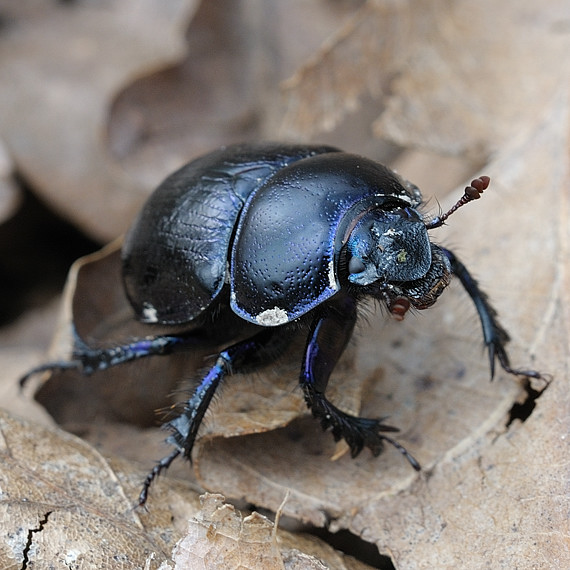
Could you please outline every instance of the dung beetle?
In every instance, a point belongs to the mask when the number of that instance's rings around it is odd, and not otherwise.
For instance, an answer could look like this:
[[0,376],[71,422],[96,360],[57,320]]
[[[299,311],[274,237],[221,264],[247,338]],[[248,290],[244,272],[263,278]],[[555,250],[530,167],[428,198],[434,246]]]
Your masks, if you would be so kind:
[[230,370],[234,373],[253,370],[283,354],[295,336],[303,333],[307,339],[300,372],[300,384],[308,407],[326,430],[330,428],[335,440],[345,439],[354,458],[367,446],[376,457],[386,441],[403,453],[415,470],[420,464],[398,443],[384,433],[398,431],[381,420],[351,416],[336,407],[324,396],[329,377],[351,337],[362,300],[370,297],[383,303],[390,314],[400,321],[408,310],[430,308],[455,275],[472,299],[479,314],[493,378],[496,360],[508,374],[541,377],[536,371],[511,369],[505,346],[510,339],[480,286],[453,252],[431,243],[427,231],[441,226],[457,208],[479,197],[489,184],[488,176],[475,179],[451,210],[427,222],[418,211],[422,198],[419,189],[382,164],[329,146],[274,144],[230,145],[194,160],[167,178],[149,198],[126,236],[122,250],[122,273],[126,293],[138,321],[151,324],[184,326],[184,333],[150,336],[106,349],[93,349],[77,336],[72,360],[48,363],[31,370],[24,379],[40,371],[73,368],[87,374],[150,355],[165,355],[190,347],[205,335],[224,347],[185,405],[181,414],[165,424],[170,433],[167,442],[175,448],[148,473],[138,503],[144,505],[152,481],[180,455],[190,460],[198,429],[218,386]]

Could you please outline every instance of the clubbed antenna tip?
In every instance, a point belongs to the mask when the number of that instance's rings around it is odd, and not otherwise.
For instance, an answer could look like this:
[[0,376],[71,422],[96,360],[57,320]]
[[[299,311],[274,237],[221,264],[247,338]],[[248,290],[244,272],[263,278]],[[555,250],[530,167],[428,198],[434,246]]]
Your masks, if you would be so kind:
[[481,176],[471,181],[471,184],[465,188],[464,194],[456,203],[456,204],[445,213],[433,219],[433,220],[426,224],[426,229],[433,229],[442,226],[449,217],[462,206],[472,201],[480,198],[484,190],[488,188],[491,179],[487,176]]

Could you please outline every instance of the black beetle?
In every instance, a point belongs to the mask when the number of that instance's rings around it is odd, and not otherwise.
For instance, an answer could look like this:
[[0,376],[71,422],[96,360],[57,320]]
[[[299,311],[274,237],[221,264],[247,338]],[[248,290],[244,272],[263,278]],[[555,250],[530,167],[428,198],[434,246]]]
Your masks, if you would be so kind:
[[137,319],[146,323],[189,325],[186,333],[154,336],[106,349],[91,349],[78,337],[72,361],[48,363],[29,372],[24,379],[39,371],[72,368],[87,374],[142,357],[168,354],[192,345],[204,334],[227,346],[198,385],[181,414],[166,424],[171,433],[167,440],[175,449],[158,463],[147,477],[138,504],[145,504],[151,482],[181,454],[189,460],[199,426],[219,384],[230,369],[234,372],[251,370],[285,352],[293,336],[305,330],[307,341],[299,379],[307,405],[325,429],[330,428],[336,441],[344,437],[354,457],[366,446],[378,456],[385,440],[402,452],[416,470],[420,464],[399,444],[383,434],[398,430],[377,419],[361,418],[344,413],[327,400],[325,391],[329,377],[352,334],[361,300],[368,296],[383,302],[392,315],[400,320],[410,308],[423,309],[432,305],[455,274],[475,304],[480,318],[493,377],[496,358],[505,372],[539,378],[537,371],[511,369],[505,346],[509,338],[487,298],[468,271],[452,252],[430,242],[427,230],[439,227],[460,206],[479,197],[489,184],[487,176],[475,179],[452,209],[426,223],[418,211],[422,199],[419,189],[386,167],[368,159],[327,146],[272,144],[226,146],[191,162],[167,178],[150,197],[125,238],[122,253],[124,287]]

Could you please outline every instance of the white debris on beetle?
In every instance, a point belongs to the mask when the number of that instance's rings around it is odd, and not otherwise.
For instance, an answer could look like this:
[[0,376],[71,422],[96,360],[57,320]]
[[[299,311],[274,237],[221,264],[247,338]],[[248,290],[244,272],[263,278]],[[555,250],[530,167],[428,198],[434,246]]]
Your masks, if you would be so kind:
[[336,279],[335,270],[334,260],[331,260],[329,263],[328,273],[329,285],[330,288],[335,291],[339,289]]
[[157,309],[151,304],[146,301],[143,305],[142,313],[145,322],[150,323],[154,323],[158,322]]
[[288,315],[286,311],[278,307],[273,307],[275,308],[265,310],[256,317],[256,322],[263,326],[276,326],[284,324],[289,321]]

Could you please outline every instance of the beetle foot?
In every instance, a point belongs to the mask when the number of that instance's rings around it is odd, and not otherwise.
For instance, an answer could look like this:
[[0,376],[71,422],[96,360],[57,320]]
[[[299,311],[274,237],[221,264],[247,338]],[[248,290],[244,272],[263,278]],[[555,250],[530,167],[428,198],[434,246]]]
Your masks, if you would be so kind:
[[335,442],[344,439],[350,448],[352,458],[356,457],[364,447],[369,448],[374,456],[378,456],[384,450],[384,441],[390,444],[403,454],[415,470],[420,470],[421,468],[418,462],[401,444],[381,432],[399,432],[398,428],[382,423],[385,418],[374,419],[354,416],[340,410],[326,399],[324,395],[309,389],[305,389],[305,399],[315,418],[319,420],[324,430],[331,429]]
[[72,369],[81,370],[81,362],[75,361],[58,361],[50,362],[34,367],[19,378],[19,384],[20,388],[24,388],[32,376],[46,372],[52,372],[63,371]]
[[180,456],[185,458],[192,462],[191,455],[200,421],[196,421],[196,413],[201,408],[198,404],[193,410],[187,405],[184,412],[163,425],[163,429],[171,432],[165,441],[174,448],[171,453],[159,460],[145,478],[141,491],[139,495],[138,506],[140,507],[144,506],[148,498],[150,488],[159,475],[166,471],[175,459]]
[[509,374],[516,376],[522,376],[527,378],[531,378],[539,380],[547,380],[546,376],[539,372],[531,369],[516,369],[511,367],[509,358],[504,345],[505,343],[500,339],[492,341],[488,346],[491,374],[491,380],[494,376],[495,368],[495,359],[497,359],[502,369]]
[[162,336],[150,337],[134,341],[128,344],[105,348],[91,348],[75,333],[75,344],[72,355],[72,359],[68,361],[54,361],[35,367],[20,378],[20,386],[24,386],[31,376],[48,371],[52,372],[68,370],[76,370],[83,375],[89,376],[98,371],[105,370],[114,366],[142,358],[155,355],[168,355],[173,353],[176,349],[194,341],[192,336]]
[[143,486],[139,495],[138,504],[139,507],[144,506],[148,498],[149,491],[152,484],[157,477],[170,466],[173,461],[179,456],[181,452],[179,449],[175,449],[167,456],[158,461],[151,471],[147,475],[143,484]]

